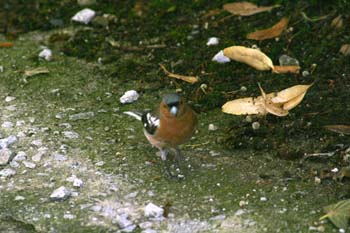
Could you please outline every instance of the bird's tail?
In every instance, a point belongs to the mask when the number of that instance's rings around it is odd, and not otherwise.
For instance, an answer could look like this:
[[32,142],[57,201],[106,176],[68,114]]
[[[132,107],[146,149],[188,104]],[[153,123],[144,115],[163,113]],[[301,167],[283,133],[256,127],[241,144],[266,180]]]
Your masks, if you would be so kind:
[[127,112],[122,112],[125,114],[133,117],[139,121],[143,120],[142,119],[142,114],[141,112],[133,111],[125,111]]

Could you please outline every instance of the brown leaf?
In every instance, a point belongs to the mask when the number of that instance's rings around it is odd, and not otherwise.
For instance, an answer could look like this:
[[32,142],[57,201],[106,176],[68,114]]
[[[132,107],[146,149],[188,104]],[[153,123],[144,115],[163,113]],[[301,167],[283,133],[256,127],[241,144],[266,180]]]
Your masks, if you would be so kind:
[[314,84],[309,84],[311,85],[296,85],[289,88],[283,90],[277,93],[277,94],[272,100],[273,103],[285,103],[297,97],[306,93],[306,91]]
[[265,109],[261,98],[260,99],[251,97],[246,97],[248,98],[243,98],[230,101],[226,102],[222,107],[222,111],[225,113],[236,115],[256,114],[265,115],[268,113]]
[[333,27],[336,29],[340,29],[343,25],[343,20],[341,15],[338,16],[332,20],[331,25]]
[[306,92],[305,92],[300,95],[293,98],[287,102],[286,101],[283,105],[283,109],[288,111],[297,106],[303,99],[306,94]]
[[342,46],[339,52],[343,54],[344,56],[348,56],[350,53],[350,44],[346,44],[342,45]]
[[232,47],[225,48],[223,51],[224,56],[229,57],[229,58],[239,62],[245,63],[249,65],[258,70],[274,70],[274,66],[270,58],[262,52],[256,49],[249,48],[241,46],[230,46]]
[[269,6],[263,6],[259,7],[253,3],[247,2],[243,1],[245,2],[228,3],[223,5],[223,9],[224,9],[234,15],[247,16],[253,15],[259,13],[272,10],[274,8],[279,7],[279,5]]
[[29,77],[40,74],[44,74],[49,73],[49,70],[45,67],[40,67],[30,70],[25,70],[24,72],[25,76]]
[[167,70],[164,66],[165,65],[159,64],[160,66],[166,74],[170,77],[182,80],[190,83],[193,84],[199,81],[199,77],[195,76],[186,76],[172,73]]
[[11,42],[0,42],[0,48],[6,48],[14,46],[13,45],[13,43]]
[[274,68],[273,72],[282,74],[283,73],[294,73],[298,74],[300,71],[300,66],[296,66],[292,65],[290,66],[274,66]]
[[334,132],[346,135],[350,135],[350,125],[327,125],[323,127],[326,128],[326,129],[331,131]]
[[277,116],[284,116],[288,115],[289,112],[288,111],[283,109],[281,104],[277,104],[272,102],[272,96],[276,93],[271,93],[268,95],[266,95],[266,94],[260,85],[261,84],[258,84],[261,92],[263,101],[263,105],[265,109],[267,112]]
[[289,20],[287,17],[283,17],[279,22],[270,28],[262,30],[260,30],[250,33],[247,35],[247,39],[260,40],[262,40],[274,38],[280,36],[283,31],[284,30],[285,30],[288,25]]

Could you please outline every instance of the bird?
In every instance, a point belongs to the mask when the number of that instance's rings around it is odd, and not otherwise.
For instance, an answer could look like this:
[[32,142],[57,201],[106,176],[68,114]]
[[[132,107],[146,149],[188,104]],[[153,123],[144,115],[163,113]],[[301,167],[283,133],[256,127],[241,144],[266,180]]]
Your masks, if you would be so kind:
[[175,150],[175,160],[178,161],[181,159],[181,152],[179,145],[183,144],[190,140],[194,134],[197,126],[197,115],[193,109],[186,103],[183,97],[176,93],[165,94],[158,108],[154,112],[148,111],[149,112],[126,111],[124,114],[130,115],[143,123],[143,130],[145,136],[151,145],[159,149],[162,160],[166,160],[170,150]]

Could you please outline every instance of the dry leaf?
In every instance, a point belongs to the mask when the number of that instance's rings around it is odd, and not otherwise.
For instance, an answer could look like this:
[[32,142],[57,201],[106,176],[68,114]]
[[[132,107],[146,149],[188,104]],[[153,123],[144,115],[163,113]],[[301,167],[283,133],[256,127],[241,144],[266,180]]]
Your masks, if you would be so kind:
[[222,111],[225,113],[237,115],[255,114],[266,115],[266,111],[263,105],[262,99],[255,98],[251,97],[246,97],[248,98],[243,98],[230,101],[226,102],[222,107]]
[[24,72],[25,76],[30,77],[35,75],[49,73],[49,70],[45,67],[39,67],[37,68],[36,68],[32,70],[25,70]]
[[300,95],[295,97],[296,98],[293,98],[287,102],[286,101],[283,105],[283,109],[288,111],[297,106],[303,99],[306,94],[306,92],[304,92],[304,93]]
[[224,9],[234,15],[247,16],[253,15],[259,13],[272,10],[274,8],[279,7],[279,5],[269,6],[263,6],[259,7],[256,5],[252,3],[248,2],[238,2],[236,3],[228,3],[223,5],[223,9]]
[[6,48],[14,46],[13,45],[13,43],[11,42],[0,42],[0,48]]
[[350,125],[327,125],[323,127],[326,128],[326,129],[331,131],[334,132],[346,135],[350,135]]
[[292,100],[297,97],[301,95],[304,95],[306,92],[313,84],[309,84],[311,85],[296,85],[289,88],[283,90],[277,93],[277,94],[272,100],[273,103],[285,103]]
[[193,84],[199,81],[199,77],[195,76],[186,76],[172,73],[167,70],[164,66],[165,65],[159,64],[160,66],[168,76],[174,78],[182,80],[190,83]]
[[299,73],[301,68],[299,67],[301,66],[296,66],[293,65],[289,66],[274,66],[274,68],[273,72],[280,73],[280,74],[285,73],[294,73],[298,74]]
[[262,95],[256,98],[251,97],[238,99],[231,101],[229,101],[222,106],[222,111],[226,113],[237,115],[252,114],[256,114],[265,115],[268,113],[281,117],[289,114],[289,111],[300,103],[304,97],[308,88],[313,85],[297,85],[286,89],[276,93],[277,92],[266,94],[259,84],[258,84]]
[[267,29],[257,31],[250,33],[247,35],[247,39],[260,40],[262,40],[274,38],[280,36],[280,35],[286,28],[288,24],[289,20],[288,18],[284,17],[279,21],[279,22],[272,27]]
[[345,229],[347,228],[350,215],[350,199],[346,200],[343,200],[338,202],[338,203],[324,207],[324,209],[327,214],[321,217],[320,220],[322,220],[326,218],[329,218],[333,224],[339,228]]
[[263,105],[266,111],[274,115],[279,116],[284,116],[288,115],[289,112],[288,111],[283,109],[281,104],[277,104],[272,102],[272,98],[275,93],[271,93],[268,95],[267,96],[260,84],[258,84],[259,88],[261,92],[263,101]]
[[343,25],[343,20],[341,15],[338,16],[332,20],[331,25],[333,27],[337,29],[340,29]]
[[270,70],[270,69],[274,70],[274,66],[271,59],[266,55],[262,52],[256,49],[249,48],[241,46],[230,46],[232,47],[225,48],[223,51],[224,56],[228,57],[236,61],[248,64],[258,70]]
[[343,54],[344,56],[348,56],[350,53],[350,44],[346,44],[342,45],[342,46],[339,52]]

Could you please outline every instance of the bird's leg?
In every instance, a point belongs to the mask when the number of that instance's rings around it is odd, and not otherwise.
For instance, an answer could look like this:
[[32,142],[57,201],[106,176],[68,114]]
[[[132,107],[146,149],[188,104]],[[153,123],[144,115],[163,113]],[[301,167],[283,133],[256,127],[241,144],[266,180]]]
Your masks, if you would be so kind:
[[180,167],[180,163],[183,159],[181,151],[179,147],[176,147],[175,150],[175,161],[178,167]]
[[164,161],[167,159],[168,151],[165,149],[160,149],[161,160],[162,159]]

